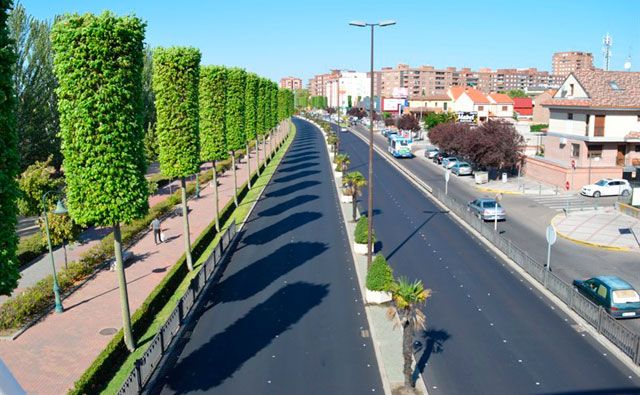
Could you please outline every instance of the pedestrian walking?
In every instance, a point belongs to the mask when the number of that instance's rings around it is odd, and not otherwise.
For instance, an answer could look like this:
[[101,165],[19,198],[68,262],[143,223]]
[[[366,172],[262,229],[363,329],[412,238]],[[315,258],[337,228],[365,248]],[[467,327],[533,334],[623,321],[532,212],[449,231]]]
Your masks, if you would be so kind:
[[154,235],[154,240],[156,245],[163,242],[162,238],[161,237],[161,223],[159,219],[155,218],[152,222],[152,227]]

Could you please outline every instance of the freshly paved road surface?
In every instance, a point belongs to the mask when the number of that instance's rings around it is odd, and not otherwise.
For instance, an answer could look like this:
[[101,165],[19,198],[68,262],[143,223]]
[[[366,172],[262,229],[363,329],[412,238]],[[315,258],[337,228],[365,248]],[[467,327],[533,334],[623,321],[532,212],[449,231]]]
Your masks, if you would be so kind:
[[[419,340],[422,346],[416,355],[426,374],[426,383],[430,394],[516,394],[549,393],[612,393],[639,393],[640,379],[592,339],[580,333],[572,320],[553,308],[549,301],[542,297],[450,218],[381,158],[376,154],[374,161],[374,226],[379,243],[377,247],[389,260],[395,275],[421,280],[434,291],[425,308],[428,326],[427,331]],[[367,146],[351,133],[340,133],[342,150],[351,156],[351,169],[367,174]],[[361,210],[366,210],[366,193],[361,199]]]
[[[640,257],[637,252],[629,252],[609,251],[580,245],[559,237],[552,251],[552,265],[554,273],[569,283],[574,279],[584,279],[600,275],[618,275],[640,289]],[[558,212],[537,202],[535,196],[518,196],[504,195],[502,203],[507,211],[507,221],[498,223],[500,233],[540,263],[546,262],[546,246],[545,231],[551,220]],[[413,159],[401,160],[402,164],[415,175],[432,187],[444,191],[444,169],[421,157],[414,157]],[[494,194],[478,191],[452,174],[449,182],[448,195],[463,204],[482,196],[493,197]],[[640,333],[640,319],[622,321],[627,327]],[[375,132],[377,146],[386,150],[385,139],[379,132]],[[615,198],[601,198],[600,204],[611,204]],[[584,198],[592,201],[592,198]]]
[[178,356],[155,392],[166,394],[203,392],[225,394],[366,394],[383,392],[371,339],[362,335],[368,328],[349,249],[340,219],[328,161],[320,134],[307,122],[295,121],[298,134],[248,221],[222,278],[205,296],[207,302]]

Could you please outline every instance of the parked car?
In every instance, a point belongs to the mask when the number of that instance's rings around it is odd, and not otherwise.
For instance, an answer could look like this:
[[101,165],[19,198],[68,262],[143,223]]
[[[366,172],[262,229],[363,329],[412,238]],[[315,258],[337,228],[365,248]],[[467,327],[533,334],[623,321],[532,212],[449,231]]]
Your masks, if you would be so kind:
[[473,201],[468,204],[468,210],[474,212],[477,217],[485,221],[491,220],[495,220],[497,215],[497,220],[506,220],[506,213],[504,209],[495,199],[491,198],[480,198]]
[[617,195],[627,196],[631,193],[632,189],[628,181],[624,179],[616,179],[604,178],[595,183],[587,185],[582,188],[580,194],[587,196],[597,197],[604,196],[619,196]]
[[446,169],[450,169],[458,160],[456,157],[450,156],[451,157],[447,157],[442,160],[442,166],[446,168]]
[[460,161],[459,162],[455,162],[453,166],[451,168],[451,172],[459,176],[465,175],[469,175],[473,174],[472,167],[469,163]]
[[439,151],[439,149],[435,147],[430,147],[432,148],[426,148],[424,152],[425,158],[433,159],[433,158]]
[[640,317],[640,296],[636,290],[627,282],[616,276],[600,276],[584,280],[574,280],[573,285],[584,295],[596,304],[605,308],[608,313],[615,318],[633,318]]

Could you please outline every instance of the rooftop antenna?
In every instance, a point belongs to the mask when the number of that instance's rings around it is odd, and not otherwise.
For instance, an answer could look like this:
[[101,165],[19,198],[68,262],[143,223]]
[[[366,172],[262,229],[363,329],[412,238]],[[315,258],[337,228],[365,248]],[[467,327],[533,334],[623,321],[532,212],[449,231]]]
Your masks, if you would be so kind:
[[604,59],[604,65],[603,69],[606,71],[610,70],[609,69],[610,62],[612,53],[611,51],[612,41],[612,37],[611,37],[608,32],[603,39],[603,44],[602,51]]
[[632,50],[630,46],[629,50],[629,54],[626,59],[623,66],[625,71],[630,71],[632,66],[631,59],[631,52]]

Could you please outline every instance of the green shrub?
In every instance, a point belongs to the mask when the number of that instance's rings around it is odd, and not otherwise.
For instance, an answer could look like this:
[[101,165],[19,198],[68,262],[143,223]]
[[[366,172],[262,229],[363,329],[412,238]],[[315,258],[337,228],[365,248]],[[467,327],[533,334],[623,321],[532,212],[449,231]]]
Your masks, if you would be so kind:
[[[368,241],[368,219],[366,216],[362,216],[358,221],[355,230],[355,242],[359,244],[366,244]],[[372,233],[372,243],[375,243],[375,230]]]
[[18,245],[17,253],[17,257],[20,267],[27,264],[42,254],[47,251],[47,246],[43,242],[42,236],[39,231],[35,234],[21,238]]
[[535,125],[532,125],[530,129],[531,132],[534,133],[541,132],[543,128],[544,129],[548,128],[549,125],[547,124],[539,124]]
[[377,254],[375,257],[367,274],[366,281],[366,288],[373,291],[390,291],[393,286],[394,280],[393,275],[393,271],[382,254]]

